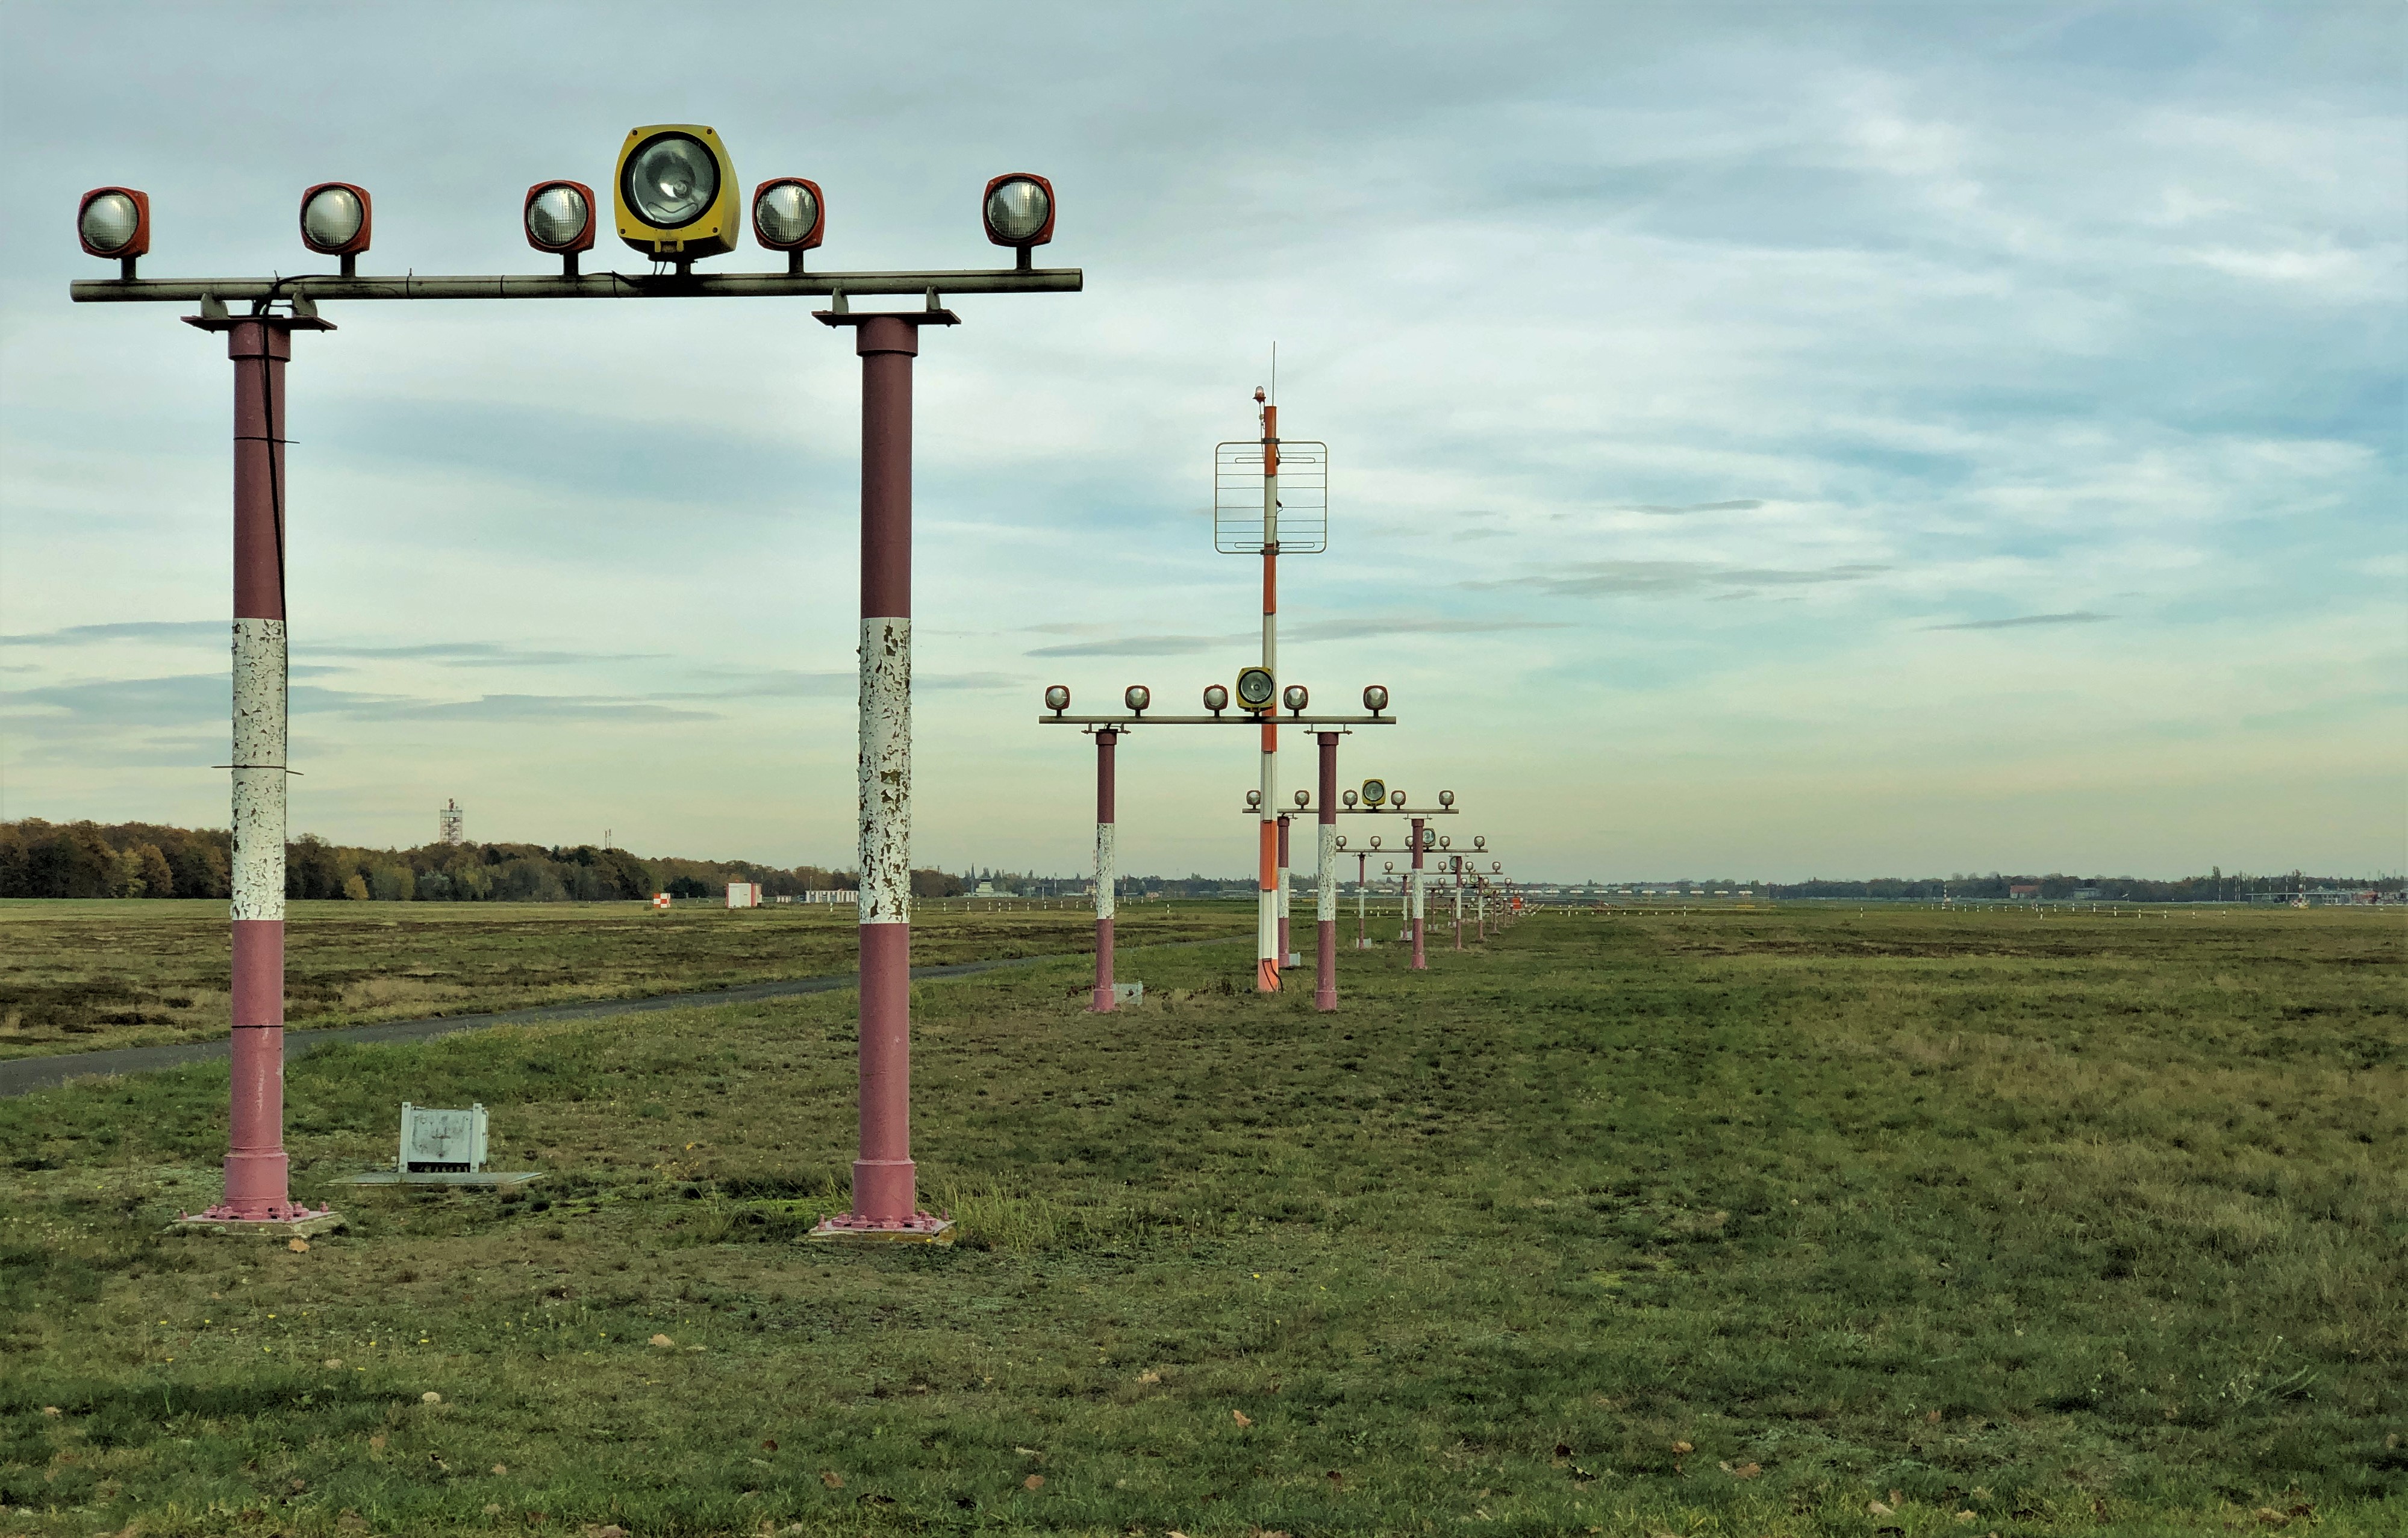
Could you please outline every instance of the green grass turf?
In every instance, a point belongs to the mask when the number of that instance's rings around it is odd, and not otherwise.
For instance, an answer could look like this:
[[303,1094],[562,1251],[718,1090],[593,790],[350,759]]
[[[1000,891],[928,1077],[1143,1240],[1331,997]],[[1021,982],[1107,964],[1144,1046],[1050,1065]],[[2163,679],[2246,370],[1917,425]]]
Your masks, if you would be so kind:
[[[738,912],[696,901],[656,914],[648,904],[489,904],[312,902],[289,904],[286,1023],[312,1028],[459,1014],[577,1000],[644,996],[851,971],[856,965],[855,914],[851,906],[775,905]],[[80,901],[0,900],[0,1059],[198,1040],[224,1034],[228,1012],[228,906],[222,901]],[[1092,911],[1072,901],[922,904],[914,956],[923,964],[1055,953],[1092,947]],[[1247,932],[1254,920],[1251,903],[1130,902],[1122,905],[1121,931],[1137,943]]]
[[[205,1066],[0,1103],[12,1169],[0,1177],[0,1531],[697,1533],[950,1531],[1856,1535],[2408,1531],[2402,931],[2393,915],[2217,912],[2124,919],[1787,909],[1682,917],[1542,917],[1412,976],[1395,947],[1345,957],[1342,1013],[1245,994],[1243,946],[1136,952],[1123,972],[1150,985],[1141,1014],[1084,1014],[1075,963],[919,987],[915,1146],[928,1196],[962,1220],[958,1247],[829,1250],[799,1237],[839,1196],[852,1143],[850,994],[322,1051],[294,1064],[288,1104],[298,1189],[338,1197],[351,1226],[299,1253],[258,1241],[161,1233],[166,1217],[212,1194],[224,1070]],[[492,1106],[497,1163],[550,1172],[521,1196],[329,1187],[330,1177],[387,1157],[399,1100]]]

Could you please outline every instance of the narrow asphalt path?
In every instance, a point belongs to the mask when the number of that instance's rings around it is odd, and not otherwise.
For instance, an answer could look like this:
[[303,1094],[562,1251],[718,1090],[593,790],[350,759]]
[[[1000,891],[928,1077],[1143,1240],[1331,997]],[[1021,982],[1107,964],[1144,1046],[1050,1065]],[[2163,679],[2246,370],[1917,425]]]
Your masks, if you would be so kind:
[[[835,990],[856,986],[857,973],[745,985],[723,990],[635,998],[578,1002],[481,1014],[286,1032],[285,1055],[288,1061],[329,1042],[369,1044],[418,1040],[500,1026],[592,1018],[683,1008],[714,1006]],[[229,1040],[220,1037],[208,1041],[0,1061],[0,1099],[59,1087],[71,1077],[150,1071],[228,1056]],[[1078,959],[1092,953],[1073,952],[915,967],[910,973],[914,981],[957,977],[993,970]],[[1121,949],[1175,948],[1251,939],[1247,934]]]

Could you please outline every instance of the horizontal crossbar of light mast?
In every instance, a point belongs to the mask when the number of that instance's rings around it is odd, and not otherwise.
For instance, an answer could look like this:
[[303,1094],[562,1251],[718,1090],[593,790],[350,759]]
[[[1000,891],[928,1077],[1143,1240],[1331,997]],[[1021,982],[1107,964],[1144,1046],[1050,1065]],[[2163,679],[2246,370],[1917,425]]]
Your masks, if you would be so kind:
[[281,278],[96,279],[71,282],[71,298],[75,303],[196,302],[208,296],[224,302],[251,302],[306,295],[310,301],[655,298],[895,295],[1079,292],[1082,287],[1082,269],[1064,269],[787,274],[781,273],[636,276],[602,273],[574,277],[532,275],[348,277],[310,275]]
[[1208,715],[1196,716],[1140,715],[1119,716],[1075,716],[1046,714],[1038,718],[1039,724],[1059,724],[1122,729],[1142,725],[1173,724],[1218,724],[1256,728],[1268,724],[1311,732],[1336,731],[1356,726],[1398,724],[1397,717],[1380,716],[1326,718],[1309,715],[1273,718],[1246,715],[1225,716]]

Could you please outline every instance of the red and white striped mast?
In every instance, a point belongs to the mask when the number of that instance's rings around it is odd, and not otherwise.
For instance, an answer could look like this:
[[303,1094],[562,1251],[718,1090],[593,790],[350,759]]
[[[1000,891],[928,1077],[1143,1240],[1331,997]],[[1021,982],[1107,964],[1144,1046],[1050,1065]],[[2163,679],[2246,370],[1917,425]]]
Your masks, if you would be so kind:
[[[1261,725],[1257,971],[1257,991],[1278,992],[1283,958],[1279,949],[1279,842],[1277,791],[1278,729],[1275,711],[1264,711]],[[1278,677],[1276,646],[1279,445],[1276,405],[1260,386],[1254,395],[1260,408],[1263,475],[1262,555],[1263,591],[1261,665],[1275,681]]]

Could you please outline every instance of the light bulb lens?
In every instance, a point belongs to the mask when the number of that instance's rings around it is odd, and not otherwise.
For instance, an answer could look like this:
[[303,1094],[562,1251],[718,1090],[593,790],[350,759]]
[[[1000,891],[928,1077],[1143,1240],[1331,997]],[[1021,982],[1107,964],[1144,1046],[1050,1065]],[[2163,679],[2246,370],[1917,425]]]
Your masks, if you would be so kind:
[[1066,686],[1054,685],[1047,688],[1044,693],[1044,698],[1047,707],[1058,713],[1067,709],[1070,702],[1070,692]]
[[115,254],[132,243],[139,227],[138,210],[133,199],[122,192],[111,192],[91,198],[83,206],[79,220],[79,234],[93,249],[105,254]]
[[1048,190],[1030,177],[1011,177],[1003,180],[988,192],[984,206],[984,216],[991,236],[1002,244],[1020,244],[1031,241],[1045,230],[1054,211]]
[[329,187],[319,192],[309,199],[303,215],[303,229],[308,243],[321,250],[332,251],[356,239],[365,221],[365,207],[358,194],[347,187]]
[[531,243],[544,249],[558,249],[576,243],[591,223],[591,209],[584,195],[576,188],[563,184],[547,188],[529,201],[525,212],[525,229]]
[[697,139],[681,133],[666,133],[645,142],[627,159],[624,189],[628,202],[647,223],[658,229],[674,229],[693,222],[710,208],[718,192],[719,174],[716,159]]
[[797,180],[780,181],[764,188],[756,196],[752,209],[756,234],[762,244],[772,249],[789,249],[810,237],[820,219],[820,203],[811,189]]

